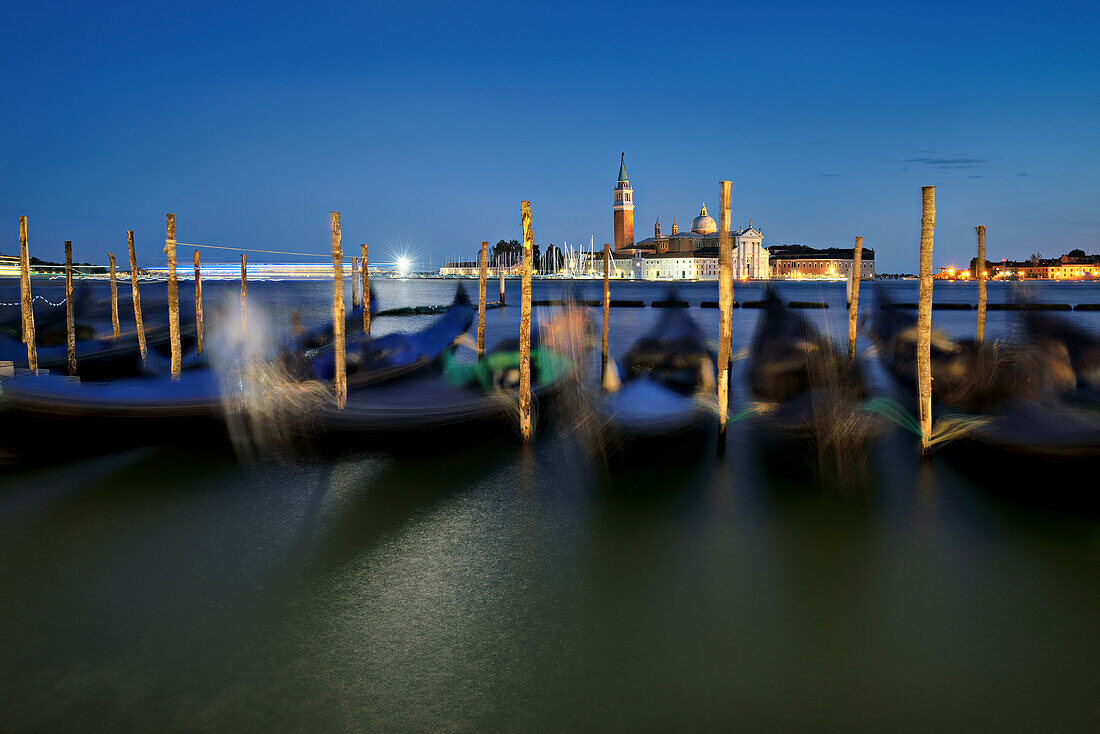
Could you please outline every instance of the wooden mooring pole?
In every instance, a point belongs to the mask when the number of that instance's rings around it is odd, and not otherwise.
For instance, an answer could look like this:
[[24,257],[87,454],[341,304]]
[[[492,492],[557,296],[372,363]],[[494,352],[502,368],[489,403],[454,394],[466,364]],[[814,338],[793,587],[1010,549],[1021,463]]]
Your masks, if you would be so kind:
[[75,331],[72,274],[72,262],[71,241],[64,241],[65,267],[65,289],[66,311],[66,335],[68,375],[75,376],[77,372],[77,366],[75,344]]
[[976,275],[978,286],[977,319],[976,341],[980,346],[984,340],[987,297],[987,289],[985,273],[986,251],[986,227],[982,225],[976,227],[978,243],[978,249],[976,269]]
[[353,310],[357,309],[360,301],[359,294],[359,257],[353,257],[353,261],[351,275],[351,286],[352,306]]
[[718,455],[724,455],[726,446],[726,437],[732,344],[732,315],[733,293],[732,245],[730,236],[731,222],[731,182],[723,179],[720,183],[719,263],[719,306],[720,312],[717,392],[719,425],[718,430],[717,449]]
[[863,242],[862,236],[856,236],[855,241],[851,280],[851,290],[849,295],[848,354],[849,361],[854,361],[856,357],[856,347],[858,312],[858,308]]
[[242,334],[247,333],[247,312],[246,308],[247,294],[247,265],[246,254],[240,255],[241,265],[240,313],[241,321],[241,328]]
[[37,374],[37,358],[36,341],[30,278],[30,272],[27,227],[27,220],[26,216],[21,216],[19,232],[20,249],[21,287],[21,310],[23,329],[23,339],[26,345],[28,358],[28,367],[32,374]]
[[918,312],[917,317],[917,355],[918,409],[921,434],[921,447],[923,455],[927,455],[930,449],[932,423],[931,404],[932,379],[930,358],[931,348],[931,326],[933,287],[932,263],[935,222],[935,186],[924,186],[922,190],[922,215],[921,226]]
[[194,272],[195,278],[195,300],[196,322],[196,347],[198,355],[204,353],[204,334],[201,273],[199,249],[195,249],[193,257]]
[[118,338],[120,334],[120,326],[118,312],[117,285],[116,278],[116,260],[114,254],[108,251],[109,261],[110,288],[111,298],[111,313],[113,336],[114,340]]
[[487,257],[488,241],[482,241],[479,259],[479,281],[478,304],[477,347],[478,358],[480,359],[484,354],[485,309],[486,303],[487,269]]
[[181,351],[179,319],[178,284],[177,280],[176,235],[174,214],[169,212],[166,216],[166,244],[163,252],[167,255],[168,275],[168,288],[169,331],[171,344],[171,374],[174,378],[180,375],[182,358]]
[[341,235],[340,212],[331,211],[331,222],[332,250],[334,269],[333,332],[334,360],[334,391],[338,408],[342,409],[345,405],[347,396],[345,343],[345,318]]
[[367,246],[364,242],[361,246],[361,285],[363,308],[363,324],[364,334],[369,336],[371,328],[371,305],[367,251]]
[[146,342],[143,324],[143,317],[141,305],[138,272],[135,252],[133,231],[127,231],[127,242],[132,292],[132,299],[135,321],[135,325],[140,353],[143,363],[146,359]]
[[520,423],[521,437],[524,444],[529,444],[532,435],[531,394],[531,298],[533,241],[530,201],[521,201],[521,219],[523,238],[523,252],[521,292],[520,339]]
[[609,358],[609,313],[610,291],[609,285],[610,265],[610,244],[605,242],[603,254],[603,287],[602,320],[601,361],[601,385],[606,386],[608,377],[607,373]]

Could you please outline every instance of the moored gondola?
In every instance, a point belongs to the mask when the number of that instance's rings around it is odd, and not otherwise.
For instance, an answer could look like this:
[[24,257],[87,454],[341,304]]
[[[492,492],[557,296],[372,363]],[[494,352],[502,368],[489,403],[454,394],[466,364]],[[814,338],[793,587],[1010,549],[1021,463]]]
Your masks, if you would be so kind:
[[[317,431],[329,438],[352,439],[357,436],[369,436],[373,439],[407,442],[425,435],[460,431],[468,437],[483,437],[488,432],[510,433],[518,424],[519,350],[515,339],[499,344],[478,361],[468,364],[445,357],[446,366],[441,373],[424,373],[399,381],[366,387],[349,392],[347,404],[341,409],[326,405],[316,420]],[[545,413],[546,402],[566,384],[575,370],[572,356],[535,343],[531,352],[532,378],[532,400],[536,422],[540,412]]]
[[852,362],[808,320],[785,306],[773,289],[769,288],[763,303],[763,310],[754,336],[748,379],[754,402],[751,408],[754,427],[769,445],[779,444],[785,449],[800,447],[834,455],[838,462],[846,461],[882,431],[883,423],[878,417],[862,409],[868,393],[859,362]]
[[[109,321],[83,318],[74,325],[77,375],[85,379],[98,380],[143,375],[147,370],[141,356],[137,332],[133,327],[114,337]],[[46,328],[36,329],[36,350],[39,369],[67,373],[68,355],[66,328],[63,318],[51,320]],[[25,369],[27,365],[27,346],[22,343],[20,332],[9,330],[0,332],[0,361],[11,361],[15,367]],[[168,355],[170,348],[170,332],[166,319],[159,322],[146,322],[144,331],[148,354]],[[181,325],[181,350],[192,351],[195,344],[195,332],[193,326]]]
[[[605,391],[596,402],[596,423],[601,447],[618,450],[636,441],[650,441],[678,436],[692,437],[714,424],[716,359],[698,326],[685,309],[668,309],[663,311],[653,329],[635,342],[618,363],[615,378],[605,384]],[[674,292],[667,300],[676,300]]]
[[[1012,454],[1033,459],[1095,462],[1100,460],[1100,416],[1088,367],[1097,341],[1086,332],[1047,315],[1042,317],[1042,325],[1033,326],[1020,343],[976,342],[972,340],[953,340],[934,330],[931,342],[933,443],[976,446],[998,455]],[[883,366],[895,382],[906,403],[915,411],[916,332],[914,315],[895,308],[880,291],[873,332]]]
[[[349,390],[410,375],[428,368],[449,349],[459,335],[467,332],[476,314],[464,289],[460,283],[453,302],[446,312],[425,329],[411,333],[395,333],[377,337],[365,335],[361,332],[347,337],[345,345],[347,383]],[[325,381],[332,380],[335,370],[335,356],[332,344],[330,340],[321,347],[304,351],[298,359],[302,377]],[[371,303],[377,303],[377,298],[373,298]]]
[[[279,412],[284,420],[295,423],[322,409],[332,370],[332,350],[313,355],[283,354],[271,360],[215,358],[216,367],[186,371],[174,379],[166,374],[95,382],[60,375],[20,376],[0,384],[0,445],[19,454],[47,450],[61,433],[79,437],[81,447],[92,452],[101,446],[165,441],[178,437],[198,437],[192,427],[199,422],[219,427],[226,416],[239,417],[255,411],[260,420],[266,412]],[[421,332],[354,339],[347,356],[350,391],[408,376],[427,369],[452,348],[454,343],[469,327],[474,313],[462,293],[447,313]]]

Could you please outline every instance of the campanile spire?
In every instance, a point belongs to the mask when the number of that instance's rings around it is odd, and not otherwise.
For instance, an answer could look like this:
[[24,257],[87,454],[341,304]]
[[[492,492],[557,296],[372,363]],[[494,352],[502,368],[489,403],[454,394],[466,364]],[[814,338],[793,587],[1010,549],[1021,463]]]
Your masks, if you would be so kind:
[[619,176],[614,191],[613,217],[614,229],[614,243],[616,251],[632,247],[634,243],[634,223],[632,190],[625,169],[625,152],[621,155]]

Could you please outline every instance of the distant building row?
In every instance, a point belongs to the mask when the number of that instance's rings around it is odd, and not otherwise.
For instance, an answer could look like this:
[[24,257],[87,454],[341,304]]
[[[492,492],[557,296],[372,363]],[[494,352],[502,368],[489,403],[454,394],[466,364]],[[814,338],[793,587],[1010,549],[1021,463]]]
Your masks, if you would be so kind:
[[[850,248],[833,248],[819,249],[798,245],[777,245],[767,249],[760,245],[758,232],[750,227],[730,234],[733,242],[733,270],[735,279],[847,279],[854,263],[854,250]],[[618,279],[674,280],[716,280],[718,276],[718,254],[717,235],[704,237],[705,244],[693,250],[643,248],[646,240],[634,247],[613,252],[610,264],[610,277]],[[578,276],[600,276],[603,271],[603,254],[598,251],[593,253],[575,253],[560,274]],[[478,262],[449,262],[440,268],[439,275],[447,277],[479,277]],[[873,249],[863,248],[860,279],[874,279],[875,254]],[[521,264],[504,267],[505,276],[521,275]],[[488,278],[498,278],[499,270],[494,267],[487,267]]]
[[[674,218],[669,234],[663,234],[659,218],[655,221],[653,237],[634,242],[634,210],[633,191],[625,172],[625,154],[621,157],[619,174],[615,185],[613,202],[614,246],[614,275],[621,278],[705,280],[718,278],[719,227],[708,213],[705,202],[687,232],[681,233]],[[854,250],[838,248],[819,250],[799,245],[763,247],[763,229],[754,228],[751,221],[746,228],[730,230],[733,259],[733,275],[736,280],[779,278],[846,278],[853,265]],[[860,277],[874,278],[874,251],[864,247]]]
[[1090,279],[1100,278],[1100,255],[1086,255],[1083,251],[1077,250],[1070,254],[1063,255],[1059,258],[1018,261],[1002,261],[998,263],[992,263],[992,272],[988,273],[989,277],[1010,278],[1010,277],[1061,280]]
[[[680,232],[675,218],[668,234],[664,234],[658,217],[655,223],[653,236],[635,242],[633,190],[625,171],[625,154],[621,157],[619,174],[614,188],[613,207],[614,244],[610,270],[611,278],[657,280],[714,280],[718,279],[719,228],[703,203],[688,232]],[[777,245],[766,249],[763,245],[763,229],[754,227],[750,219],[747,227],[729,231],[733,262],[733,277],[737,280],[780,278],[787,279],[847,279],[854,264],[854,250],[850,248],[815,249],[801,245]],[[561,274],[595,276],[603,273],[602,252],[573,254]],[[439,271],[444,276],[478,277],[478,265],[474,262],[446,263]],[[860,275],[863,280],[875,277],[875,250],[863,248]],[[505,275],[519,275],[519,265],[505,269]],[[489,277],[497,277],[498,271],[490,266]]]
[[[1100,255],[1086,255],[1083,250],[1074,250],[1057,258],[1046,259],[1038,258],[1021,261],[1003,260],[999,262],[986,261],[984,270],[986,278],[995,279],[1093,280],[1100,279]],[[939,268],[933,278],[940,280],[969,280],[976,277],[977,257],[971,263],[971,269],[956,268],[949,266]]]

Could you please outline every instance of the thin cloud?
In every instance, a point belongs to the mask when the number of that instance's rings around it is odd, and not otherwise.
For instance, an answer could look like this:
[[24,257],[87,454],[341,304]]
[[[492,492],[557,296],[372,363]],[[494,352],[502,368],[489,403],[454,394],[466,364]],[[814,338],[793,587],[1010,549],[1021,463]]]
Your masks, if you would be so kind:
[[[909,172],[914,165],[922,169],[935,169],[941,171],[982,171],[967,176],[971,179],[988,178],[1004,178],[1008,176],[1025,177],[1035,176],[1027,171],[1020,171],[1017,165],[1002,158],[990,158],[974,156],[951,156],[920,155],[904,159],[880,159],[884,161],[901,165],[900,171]],[[929,153],[931,152],[922,150],[917,153]]]
[[985,158],[978,158],[956,157],[952,158],[925,156],[921,156],[902,160],[897,162],[908,164],[922,164],[944,170],[975,168],[987,166],[991,161]]

